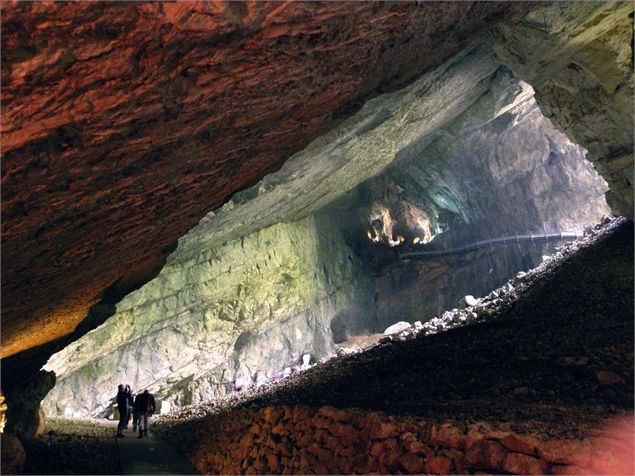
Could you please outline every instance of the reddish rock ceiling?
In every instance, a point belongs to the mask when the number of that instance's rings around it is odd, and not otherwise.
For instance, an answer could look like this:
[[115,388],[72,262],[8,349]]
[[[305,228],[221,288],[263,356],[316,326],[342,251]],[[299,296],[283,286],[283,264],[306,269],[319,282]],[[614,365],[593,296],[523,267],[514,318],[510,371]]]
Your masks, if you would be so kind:
[[70,333],[113,282],[120,292],[147,278],[161,262],[166,247],[239,189],[245,188],[279,167],[286,158],[354,112],[367,98],[399,87],[445,60],[494,19],[509,19],[527,6],[497,2],[453,3],[195,3],[23,3],[2,5],[2,324],[2,356],[6,356]]

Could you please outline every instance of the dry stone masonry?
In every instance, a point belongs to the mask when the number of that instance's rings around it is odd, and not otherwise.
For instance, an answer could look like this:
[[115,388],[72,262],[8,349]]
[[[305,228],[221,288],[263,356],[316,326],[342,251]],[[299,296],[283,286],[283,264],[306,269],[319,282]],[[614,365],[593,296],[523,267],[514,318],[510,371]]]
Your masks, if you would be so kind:
[[281,406],[224,413],[208,417],[192,433],[174,432],[168,427],[160,431],[175,442],[202,474],[486,474],[496,473],[530,475],[553,474],[593,474],[613,464],[623,445],[628,442],[629,434],[604,432],[596,437],[578,441],[546,439],[497,429],[484,422],[465,424],[427,421],[415,418],[388,416],[381,413],[352,408],[339,409],[332,407]]

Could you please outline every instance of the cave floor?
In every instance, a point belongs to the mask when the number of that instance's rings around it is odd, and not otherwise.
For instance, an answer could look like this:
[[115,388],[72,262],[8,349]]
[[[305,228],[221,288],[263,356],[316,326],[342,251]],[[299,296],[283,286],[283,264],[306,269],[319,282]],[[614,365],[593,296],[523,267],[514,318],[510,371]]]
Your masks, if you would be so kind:
[[147,438],[137,439],[137,433],[130,430],[123,430],[126,437],[117,440],[120,459],[121,474],[126,475],[188,475],[199,474],[176,450],[165,441],[153,434],[151,429]]
[[[290,382],[244,401],[239,406],[254,407],[303,404],[313,406],[356,407],[384,412],[393,415],[413,416],[435,421],[450,421],[460,426],[479,421],[486,421],[501,429],[556,438],[582,438],[591,429],[600,425],[607,418],[633,410],[633,223],[626,223],[593,245],[578,252],[548,274],[509,308],[486,322],[412,340],[386,343],[343,359],[336,359],[315,367]],[[214,412],[232,411],[220,408]]]
[[86,420],[77,420],[50,418],[46,422],[45,429],[42,435],[31,439],[24,439],[23,444],[28,455],[24,474],[121,474],[117,446],[114,436],[117,427],[105,422]]
[[140,475],[147,474],[199,474],[169,443],[154,435],[151,427],[148,438],[137,439],[137,433],[130,430],[124,430],[125,438],[115,440],[116,422],[93,420],[48,419],[43,434],[33,439],[23,441],[28,456],[24,474],[76,474],[80,475],[91,474],[99,475],[130,474]]

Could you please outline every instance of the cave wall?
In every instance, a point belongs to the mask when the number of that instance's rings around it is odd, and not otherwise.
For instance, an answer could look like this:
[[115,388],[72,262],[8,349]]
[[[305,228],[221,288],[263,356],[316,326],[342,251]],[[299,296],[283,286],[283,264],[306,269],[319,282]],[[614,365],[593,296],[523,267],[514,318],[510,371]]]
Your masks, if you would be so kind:
[[634,126],[633,29],[633,2],[555,2],[539,4],[517,25],[500,26],[492,30],[490,41],[498,56],[517,76],[531,84],[536,92],[536,99],[545,116],[574,141],[588,150],[588,158],[609,184],[611,189],[606,198],[614,213],[633,218],[633,130]]
[[[457,247],[480,240],[508,235],[562,231],[578,231],[597,222],[610,211],[605,199],[606,183],[585,158],[585,149],[573,143],[544,116],[535,101],[532,88],[503,69],[492,78],[488,92],[459,116],[437,131],[431,142],[392,164],[385,174],[393,184],[403,190],[401,197],[428,213],[436,227],[444,230],[427,246],[412,246],[408,249],[438,249]],[[479,297],[500,286],[521,270],[527,270],[539,264],[542,256],[554,250],[542,242],[534,244],[510,245],[471,252],[463,255],[395,263],[383,267],[376,278],[376,320],[386,327],[399,320],[424,321],[456,306],[459,299],[468,294]]]
[[109,2],[94,4],[75,2],[3,2],[2,9],[2,214],[2,302],[2,358],[70,334],[114,282],[129,291],[151,278],[150,270],[162,265],[163,251],[235,192],[246,188],[280,167],[286,159],[357,111],[367,99],[402,87],[464,48],[492,20],[517,21],[528,5],[508,3],[238,2]]
[[224,394],[228,383],[241,374],[249,379],[259,370],[282,369],[290,360],[297,360],[307,350],[320,357],[334,350],[330,327],[331,319],[340,313],[348,313],[352,330],[363,332],[368,323],[371,281],[362,273],[360,264],[329,221],[320,216],[312,216],[299,221],[274,225],[212,249],[204,250],[194,259],[168,264],[154,280],[119,302],[116,313],[105,323],[54,356],[46,366],[57,374],[57,385],[42,403],[46,411],[52,415],[82,416],[107,414],[119,382],[130,384],[134,390],[149,388],[157,398],[178,405],[193,403]]
[[[293,157],[276,173],[235,197],[184,235],[156,278],[118,303],[115,314],[104,324],[52,357],[46,368],[55,372],[59,382],[43,403],[48,414],[83,415],[107,413],[117,383],[130,383],[134,389],[149,387],[157,396],[179,406],[223,394],[230,380],[264,370],[268,376],[307,349],[318,357],[334,352],[333,320],[337,321],[336,333],[345,335],[382,330],[390,318],[406,319],[421,320],[440,307],[451,307],[459,292],[476,292],[472,282],[491,258],[468,265],[460,283],[448,290],[454,268],[445,266],[442,279],[424,281],[425,293],[415,288],[429,270],[417,264],[387,269],[374,284],[355,241],[365,240],[364,227],[353,210],[371,203],[350,203],[350,191],[381,175],[405,182],[408,193],[434,216],[447,201],[437,200],[439,187],[455,198],[453,211],[464,219],[465,228],[474,223],[489,230],[514,219],[526,229],[545,216],[562,221],[593,223],[604,211],[602,182],[582,159],[582,151],[550,126],[533,102],[531,88],[512,77],[488,48],[479,45],[464,51],[404,89],[370,100],[358,113]],[[481,280],[482,289],[534,263],[541,250],[527,256],[521,253],[497,260],[495,279]],[[417,292],[421,300],[401,299],[402,292]],[[491,210],[488,206],[507,199],[507,203]]]
[[[156,278],[117,304],[117,312],[102,325],[54,356],[46,367],[57,374],[59,383],[43,403],[48,413],[86,414],[102,410],[112,397],[113,389],[124,380],[135,388],[150,386],[160,397],[174,391],[173,402],[181,404],[220,392],[239,369],[232,362],[243,352],[251,352],[256,360],[264,357],[250,349],[274,349],[274,340],[260,348],[258,337],[268,325],[278,328],[277,334],[283,337],[286,328],[293,335],[292,317],[301,311],[321,316],[321,322],[312,322],[311,335],[324,335],[325,341],[313,347],[320,351],[334,350],[330,328],[322,329],[331,319],[355,321],[356,289],[363,294],[373,285],[349,277],[318,283],[323,270],[348,261],[352,250],[336,227],[337,220],[311,216],[370,177],[380,173],[410,144],[423,141],[486,93],[491,78],[500,67],[491,49],[479,46],[466,50],[404,89],[372,99],[354,116],[289,159],[278,172],[264,178],[258,185],[238,194],[217,211],[209,213],[199,224],[179,240],[178,247]],[[288,243],[305,239],[314,242],[332,239],[322,265],[307,266],[302,281],[311,280],[311,289],[325,289],[327,293],[340,293],[332,307],[293,292],[295,307],[285,304],[279,313],[270,313],[267,306],[243,303],[252,292],[259,298],[254,302],[275,304],[280,288],[295,290],[281,275],[247,283],[243,270],[273,253],[279,253],[277,239],[260,237],[267,230],[298,235]],[[278,358],[272,350],[266,365],[268,371],[278,368],[295,352],[302,351],[293,346],[294,339],[280,339],[285,343]],[[226,266],[226,274],[215,284],[206,284],[219,270],[209,263],[212,255]],[[291,265],[305,252],[300,246],[279,262],[282,267]],[[243,329],[231,322],[244,318],[254,324]],[[174,332],[171,327],[182,322],[190,326],[189,330]],[[232,346],[242,332],[241,348],[234,355]],[[255,248],[247,255],[240,243],[254,244]],[[308,224],[299,232],[294,230],[292,223]],[[366,306],[361,322],[373,315]],[[153,348],[162,352],[151,359],[139,357],[153,355]],[[249,363],[249,372],[253,373],[259,364]],[[313,337],[305,335],[302,346],[308,344]],[[170,368],[170,357],[180,363]],[[372,295],[365,300],[364,306],[372,304]],[[320,226],[309,227],[317,219]]]

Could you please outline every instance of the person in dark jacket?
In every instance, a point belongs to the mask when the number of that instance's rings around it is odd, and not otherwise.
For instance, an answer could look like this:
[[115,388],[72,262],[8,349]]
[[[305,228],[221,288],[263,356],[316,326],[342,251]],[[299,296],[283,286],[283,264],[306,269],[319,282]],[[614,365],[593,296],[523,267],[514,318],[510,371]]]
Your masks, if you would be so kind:
[[139,434],[138,438],[142,438],[145,434],[147,438],[148,430],[148,418],[155,412],[155,398],[147,389],[142,393],[136,396],[134,407],[134,411],[137,416],[139,430]]
[[130,385],[125,385],[125,390],[127,397],[127,415],[125,429],[128,429],[131,417],[133,413],[133,407],[134,401]]
[[118,424],[116,437],[119,438],[125,437],[122,431],[125,427],[127,423],[128,401],[127,394],[123,384],[118,385],[118,392],[116,398],[117,406],[119,413],[119,424]]

